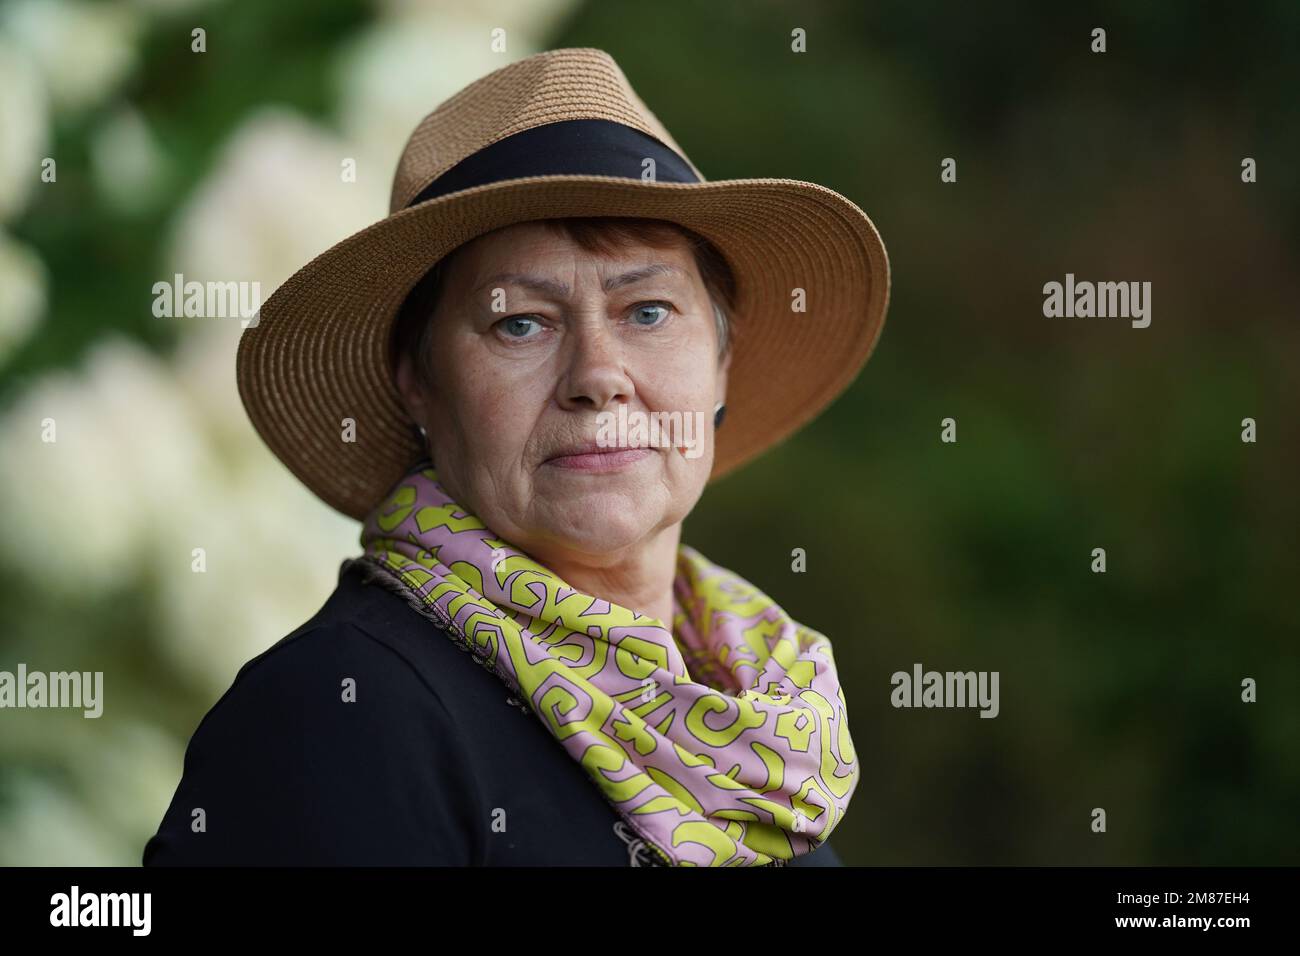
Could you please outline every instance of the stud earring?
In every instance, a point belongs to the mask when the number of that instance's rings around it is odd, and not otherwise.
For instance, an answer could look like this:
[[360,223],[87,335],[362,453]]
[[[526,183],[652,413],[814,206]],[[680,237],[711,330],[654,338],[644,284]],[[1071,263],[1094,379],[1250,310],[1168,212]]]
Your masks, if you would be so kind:
[[721,425],[725,416],[726,406],[724,402],[718,402],[714,411],[714,421],[715,429],[719,428]]
[[422,462],[428,462],[429,466],[433,467],[432,453],[429,444],[427,432],[422,425],[416,423],[415,428],[418,434],[417,442],[422,452],[421,458]]

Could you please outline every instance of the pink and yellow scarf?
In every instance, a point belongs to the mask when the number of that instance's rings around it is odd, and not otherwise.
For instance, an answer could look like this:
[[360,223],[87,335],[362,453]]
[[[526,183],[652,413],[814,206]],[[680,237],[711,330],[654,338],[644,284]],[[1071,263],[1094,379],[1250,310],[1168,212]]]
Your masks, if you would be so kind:
[[659,621],[576,589],[501,539],[446,494],[428,467],[411,472],[365,521],[361,541],[366,558],[400,580],[448,631],[511,689],[589,775],[623,819],[666,865],[778,865],[821,846],[842,818],[858,781],[859,770],[828,638],[795,622],[763,592],[684,545],[680,546],[672,631]]

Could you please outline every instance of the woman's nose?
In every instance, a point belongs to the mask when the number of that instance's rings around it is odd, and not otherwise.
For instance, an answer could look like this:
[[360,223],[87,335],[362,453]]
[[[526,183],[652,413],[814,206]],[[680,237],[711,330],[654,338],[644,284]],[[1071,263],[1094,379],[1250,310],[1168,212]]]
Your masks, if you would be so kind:
[[561,407],[572,410],[604,410],[611,404],[630,399],[633,387],[626,365],[626,355],[617,335],[605,320],[576,321],[571,325],[563,355],[563,367],[557,387],[557,400]]

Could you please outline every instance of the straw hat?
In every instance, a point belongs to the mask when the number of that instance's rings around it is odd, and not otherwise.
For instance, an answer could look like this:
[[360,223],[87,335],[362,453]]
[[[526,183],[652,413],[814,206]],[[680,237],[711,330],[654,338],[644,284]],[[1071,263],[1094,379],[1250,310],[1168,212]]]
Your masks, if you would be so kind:
[[[810,421],[850,384],[866,361],[882,329],[889,293],[889,269],[884,245],[868,217],[849,199],[823,186],[787,179],[761,178],[708,182],[630,86],[616,62],[600,49],[572,48],[540,53],[495,70],[446,100],[414,129],[397,166],[388,217],[331,247],[293,275],[262,306],[257,321],[243,332],[237,352],[237,382],[246,411],[265,442],[295,475],[333,508],[361,520],[426,452],[399,398],[389,365],[388,344],[394,316],[418,279],[454,248],[493,229],[522,221],[573,216],[631,216],[671,220],[714,242],[737,278],[726,423],[717,433],[712,481],[756,456]],[[806,312],[792,308],[803,289]],[[642,177],[653,158],[654,180]]]

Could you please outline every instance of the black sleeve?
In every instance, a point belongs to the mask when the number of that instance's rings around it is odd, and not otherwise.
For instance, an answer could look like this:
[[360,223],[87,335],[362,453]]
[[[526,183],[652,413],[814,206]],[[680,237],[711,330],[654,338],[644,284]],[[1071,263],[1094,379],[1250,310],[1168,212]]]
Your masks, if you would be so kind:
[[809,853],[792,859],[787,865],[805,867],[843,867],[842,863],[829,841]]
[[[186,751],[182,779],[157,833],[145,844],[143,865],[475,865],[481,861],[485,826],[474,778],[451,717],[431,686],[395,651],[352,626],[339,623],[297,633],[243,667],[231,688],[202,720]],[[355,703],[345,700],[345,681],[355,680]]]

